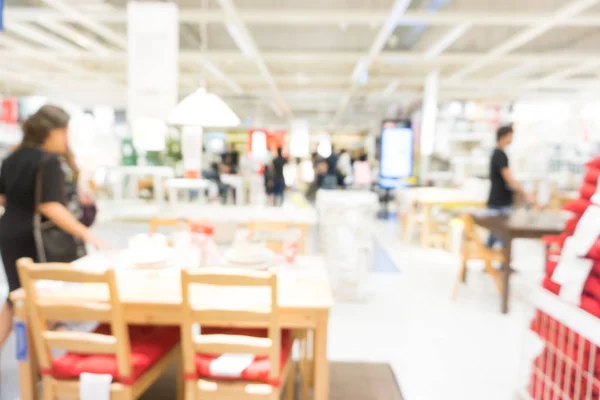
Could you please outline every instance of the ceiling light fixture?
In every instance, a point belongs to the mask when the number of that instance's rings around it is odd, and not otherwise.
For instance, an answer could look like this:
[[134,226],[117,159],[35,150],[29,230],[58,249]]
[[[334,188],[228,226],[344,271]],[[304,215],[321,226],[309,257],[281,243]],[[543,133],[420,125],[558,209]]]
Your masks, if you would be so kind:
[[196,91],[182,100],[171,113],[168,119],[169,124],[186,126],[219,127],[236,127],[241,124],[241,120],[225,102],[218,96],[212,93],[208,93],[205,88],[201,88]]

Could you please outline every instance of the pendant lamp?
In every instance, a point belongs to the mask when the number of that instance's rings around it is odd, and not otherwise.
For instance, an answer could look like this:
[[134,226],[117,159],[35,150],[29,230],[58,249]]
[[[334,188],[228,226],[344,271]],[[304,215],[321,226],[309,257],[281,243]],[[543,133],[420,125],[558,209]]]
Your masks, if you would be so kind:
[[240,125],[241,121],[228,105],[218,96],[207,92],[205,88],[201,88],[182,100],[171,113],[168,119],[169,124],[184,126],[221,127],[235,127]]

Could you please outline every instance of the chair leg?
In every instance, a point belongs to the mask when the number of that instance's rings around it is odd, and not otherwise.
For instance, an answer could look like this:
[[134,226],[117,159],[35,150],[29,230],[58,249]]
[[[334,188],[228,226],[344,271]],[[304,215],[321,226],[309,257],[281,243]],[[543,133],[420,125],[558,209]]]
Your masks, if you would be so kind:
[[185,389],[184,385],[185,385],[183,369],[183,360],[179,356],[176,361],[176,400],[185,400]]
[[456,299],[461,282],[462,283],[466,282],[467,269],[467,265],[468,259],[467,255],[463,252],[462,257],[461,264],[459,269],[459,273],[454,285],[451,296],[451,300],[453,301]]
[[193,381],[189,380],[185,382],[185,400],[195,400],[197,396],[196,394],[197,392],[197,388],[198,382],[194,380]]
[[308,337],[308,333],[306,330],[304,333],[304,339],[301,343],[300,358],[300,400],[308,400],[309,387],[311,382],[311,378],[312,372],[310,368],[310,362],[308,352],[309,344]]
[[131,386],[124,386],[120,394],[119,399],[120,400],[134,400],[133,389]]
[[296,379],[296,365],[295,363],[292,359],[290,362],[290,367],[289,376],[287,377],[286,392],[286,400],[293,400],[295,399]]
[[54,383],[52,378],[48,377],[44,377],[43,380],[43,400],[54,400]]

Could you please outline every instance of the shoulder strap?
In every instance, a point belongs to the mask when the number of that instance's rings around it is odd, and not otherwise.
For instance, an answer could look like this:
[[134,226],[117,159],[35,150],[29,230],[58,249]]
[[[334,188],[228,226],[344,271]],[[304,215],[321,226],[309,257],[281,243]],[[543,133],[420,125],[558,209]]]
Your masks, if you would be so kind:
[[35,195],[34,200],[35,202],[34,207],[34,213],[39,215],[39,208],[42,199],[43,181],[44,165],[49,156],[45,153],[43,153],[39,165],[38,170],[36,174]]
[[44,152],[43,152],[36,175],[34,199],[34,217],[33,222],[34,234],[34,238],[38,255],[38,262],[46,262],[46,256],[42,236],[42,220],[39,208],[42,200],[43,180],[44,165],[49,156]]

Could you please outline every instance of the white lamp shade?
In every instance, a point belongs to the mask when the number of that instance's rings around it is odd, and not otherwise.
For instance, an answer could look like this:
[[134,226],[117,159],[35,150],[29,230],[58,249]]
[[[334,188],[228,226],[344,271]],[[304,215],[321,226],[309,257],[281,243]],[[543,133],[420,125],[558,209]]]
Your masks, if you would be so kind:
[[241,121],[231,109],[219,96],[209,93],[203,88],[202,88],[183,99],[171,113],[168,119],[168,122],[175,125],[190,126],[215,127],[235,127],[240,125]]

